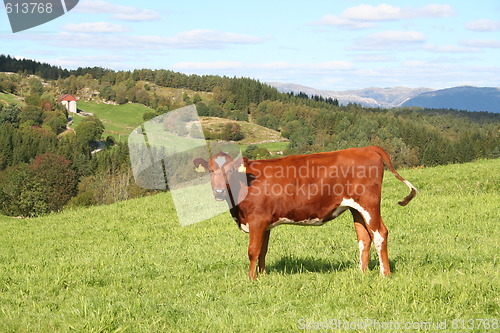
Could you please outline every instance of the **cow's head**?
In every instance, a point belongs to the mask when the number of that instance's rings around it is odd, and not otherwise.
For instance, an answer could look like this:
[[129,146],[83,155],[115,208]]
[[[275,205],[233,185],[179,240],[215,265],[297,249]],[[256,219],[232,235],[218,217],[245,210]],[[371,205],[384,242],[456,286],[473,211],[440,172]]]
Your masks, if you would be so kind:
[[246,186],[247,182],[246,167],[248,160],[245,158],[239,158],[235,160],[229,155],[220,151],[219,153],[211,157],[208,161],[199,157],[193,161],[196,171],[201,172],[209,172],[210,174],[212,190],[214,196],[217,201],[227,201],[234,206],[241,202],[246,194],[246,191],[242,191]]

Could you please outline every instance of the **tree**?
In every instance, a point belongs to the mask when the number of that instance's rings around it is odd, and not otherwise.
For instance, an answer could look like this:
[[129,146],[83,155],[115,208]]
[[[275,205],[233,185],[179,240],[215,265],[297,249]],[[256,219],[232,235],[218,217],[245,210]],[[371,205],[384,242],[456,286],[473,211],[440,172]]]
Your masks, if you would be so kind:
[[111,85],[107,84],[109,85],[104,85],[100,90],[100,95],[103,99],[108,100],[114,100],[116,97],[116,93],[113,89]]
[[21,123],[27,123],[33,126],[34,125],[41,125],[44,119],[44,115],[40,107],[36,107],[31,105],[28,105],[23,108],[21,114],[20,112],[19,121]]
[[201,102],[199,102],[198,104],[197,102],[196,108],[199,116],[209,116],[209,109],[205,103]]
[[9,123],[17,127],[17,126],[19,122],[20,110],[16,106],[12,105],[4,106],[0,103],[0,125],[3,123]]
[[32,173],[27,164],[21,163],[6,169],[0,176],[0,212],[3,214],[13,216],[30,216],[23,211],[19,204],[22,194],[26,189],[32,176]]
[[243,139],[244,135],[239,124],[235,123],[226,123],[222,131],[221,135],[221,139],[227,141],[239,141]]
[[44,90],[42,82],[35,78],[34,78],[29,81],[30,86],[30,93],[33,95],[41,96],[43,94]]
[[30,190],[34,192],[43,189],[43,199],[47,212],[60,210],[76,194],[77,182],[76,172],[72,168],[71,162],[62,156],[51,153],[45,153],[37,156],[29,167],[32,173],[32,185]]
[[104,131],[104,126],[102,122],[98,118],[94,117],[88,117],[81,123],[75,128],[77,138],[77,142],[81,145],[88,146],[92,144],[100,139]]
[[193,103],[196,104],[197,104],[202,101],[202,100],[201,96],[197,93],[193,96]]
[[4,170],[7,166],[12,165],[13,151],[13,137],[15,132],[15,128],[9,123],[0,124],[0,170]]
[[257,145],[253,144],[247,147],[243,155],[250,159],[262,159],[267,158],[271,156],[269,151],[266,148],[262,147],[258,147]]
[[124,104],[128,103],[127,92],[127,88],[123,85],[119,85],[119,86],[115,88],[116,93],[114,98],[117,103],[120,104]]
[[145,112],[143,115],[143,119],[144,121],[148,121],[156,117],[158,115],[154,112]]

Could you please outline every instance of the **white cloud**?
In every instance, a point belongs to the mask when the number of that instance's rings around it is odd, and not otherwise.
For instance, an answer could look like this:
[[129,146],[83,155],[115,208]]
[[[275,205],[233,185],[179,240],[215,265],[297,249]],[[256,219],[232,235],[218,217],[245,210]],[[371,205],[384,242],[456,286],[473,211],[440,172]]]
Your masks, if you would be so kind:
[[412,15],[415,17],[432,17],[434,18],[451,17],[457,14],[451,6],[447,5],[431,4],[425,6],[414,11]]
[[401,8],[385,4],[381,4],[377,6],[363,4],[358,6],[348,8],[342,13],[341,17],[351,20],[358,21],[382,21],[397,20],[403,18],[404,14]]
[[461,44],[467,47],[482,48],[500,48],[500,40],[488,39],[469,39],[471,40],[467,40],[461,41]]
[[[48,44],[58,46],[63,45],[68,48],[99,50],[121,50],[127,52],[133,50],[154,50],[177,49],[223,49],[233,45],[251,45],[265,42],[268,39],[255,36],[209,30],[195,30],[183,32],[169,37],[154,35],[128,35],[126,38],[122,37],[118,38],[114,35],[96,33],[98,32],[113,32],[122,31],[120,25],[112,25],[103,24],[96,27],[88,27],[91,31],[86,31],[78,30],[85,27],[85,25],[77,24],[74,25],[68,24],[62,32],[52,35],[50,39],[45,42]],[[15,40],[21,40],[38,42],[45,37],[35,33],[29,34],[15,34],[2,36],[3,38]],[[99,31],[100,27],[103,31]]]
[[355,60],[361,62],[385,62],[394,61],[394,58],[387,55],[381,54],[364,54],[356,57]]
[[87,0],[85,1],[81,1],[77,7],[72,11],[76,12],[90,14],[110,14],[114,19],[130,21],[149,21],[161,19],[159,13],[152,10],[136,8],[137,7],[119,5],[105,1],[101,0]]
[[320,20],[314,23],[314,25],[325,25],[336,26],[341,28],[353,30],[370,28],[374,26],[374,24],[370,22],[357,21],[350,19],[332,15],[326,15]]
[[122,67],[125,60],[121,57],[116,55],[100,55],[96,56],[89,56],[67,57],[61,57],[46,59],[38,59],[38,61],[49,63],[53,65],[60,66],[64,68],[75,68],[85,66],[93,67],[96,66],[101,66],[105,68],[118,68]]
[[348,47],[349,49],[354,50],[374,50],[392,48],[396,48],[423,43],[425,40],[425,36],[423,33],[416,31],[385,31],[383,32],[370,34],[362,38],[357,39],[354,44]]
[[265,38],[228,32],[224,32],[208,30],[197,29],[180,33],[170,38],[166,38],[165,41],[170,44],[183,45],[190,47],[205,46],[211,48],[217,48],[224,44],[256,44],[264,42]]
[[133,36],[129,38],[128,43],[131,44],[136,44],[140,47],[151,48],[185,48],[208,49],[218,49],[223,48],[229,45],[238,44],[256,44],[264,42],[267,39],[259,37],[228,32],[223,32],[211,30],[204,30],[198,29],[180,33],[170,37],[166,37],[153,35],[147,36]]
[[468,30],[482,32],[489,32],[500,31],[500,21],[496,20],[481,19],[479,20],[471,21],[466,24],[466,27]]
[[395,21],[414,18],[427,17],[447,17],[455,15],[455,12],[451,6],[447,5],[441,5],[431,4],[420,8],[404,7],[398,7],[386,4],[382,4],[375,6],[363,4],[358,6],[348,8],[343,11],[340,16],[328,14],[318,21],[313,23],[315,25],[329,25],[347,29],[360,29],[373,27],[375,22],[390,21]]
[[64,26],[62,28],[63,31],[73,32],[90,33],[98,33],[119,32],[125,32],[131,30],[127,27],[122,25],[109,23],[105,22],[92,22],[90,23],[71,23]]
[[469,47],[450,45],[442,45],[428,44],[424,46],[424,50],[431,52],[440,53],[470,53],[479,52],[481,51],[477,48],[473,47]]

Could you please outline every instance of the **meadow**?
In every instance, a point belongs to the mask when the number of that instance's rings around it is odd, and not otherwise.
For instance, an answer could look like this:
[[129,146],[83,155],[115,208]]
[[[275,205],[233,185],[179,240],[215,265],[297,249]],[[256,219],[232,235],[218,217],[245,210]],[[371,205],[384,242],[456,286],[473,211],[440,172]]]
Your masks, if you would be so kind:
[[0,93],[0,103],[2,103],[4,105],[12,105],[10,104],[18,105],[22,104],[19,97],[15,95],[7,93],[1,92]]
[[[143,105],[135,103],[129,103],[121,105],[116,105],[101,103],[78,101],[78,107],[86,112],[93,113],[102,121],[105,127],[103,139],[110,135],[114,137],[118,140],[126,143],[129,135],[136,127],[144,123],[143,116],[144,112],[153,112],[155,111]],[[259,147],[263,147],[267,149],[272,153],[285,150],[288,146],[289,142],[281,136],[279,132],[248,122],[238,121],[245,136],[243,140],[238,143],[242,150],[246,149],[250,144],[257,143]],[[237,122],[221,118],[207,117],[201,117],[202,121],[203,127],[210,131],[220,132],[227,122]],[[84,120],[84,116],[73,115],[73,129]],[[271,140],[275,142],[266,142]]]
[[500,160],[483,160],[472,163],[399,171],[419,189],[417,197],[405,208],[396,203],[407,194],[407,188],[390,174],[385,175],[381,214],[389,230],[389,254],[393,276],[387,279],[380,275],[376,253],[372,248],[370,270],[364,274],[358,270],[358,249],[351,216],[347,213],[321,227],[282,226],[273,230],[267,259],[268,273],[255,281],[247,281],[247,235],[238,231],[228,212],[204,222],[183,227],[179,225],[169,192],[104,206],[71,210],[31,219],[0,218],[0,332],[43,332],[53,331],[120,332],[286,332],[340,325],[340,331],[367,331],[401,332],[405,328],[433,331],[446,327],[448,331],[471,332],[498,331],[499,309],[499,271],[498,267],[500,198]]
[[[144,123],[143,116],[144,112],[153,112],[155,111],[143,105],[134,103],[129,103],[121,105],[116,105],[101,103],[78,101],[78,108],[86,112],[93,113],[102,121],[105,126],[105,130],[103,134],[103,139],[110,135],[119,141],[126,142],[129,134],[138,126]],[[79,116],[74,116],[74,120],[73,127],[82,122],[85,117]]]

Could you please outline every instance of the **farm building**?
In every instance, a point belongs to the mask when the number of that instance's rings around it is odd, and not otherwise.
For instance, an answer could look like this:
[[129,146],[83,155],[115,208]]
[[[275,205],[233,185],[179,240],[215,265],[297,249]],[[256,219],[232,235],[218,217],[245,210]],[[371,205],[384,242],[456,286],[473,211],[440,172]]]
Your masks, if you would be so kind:
[[77,99],[73,96],[69,94],[64,94],[66,95],[61,96],[57,101],[62,103],[65,108],[67,109],[68,113],[77,113]]

